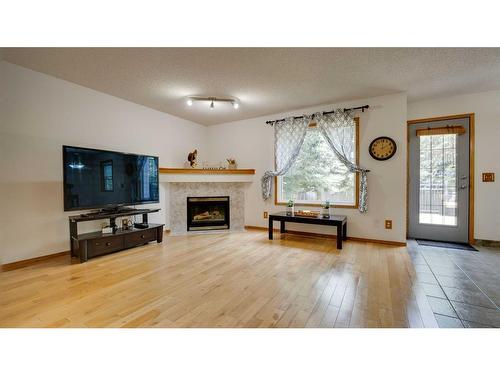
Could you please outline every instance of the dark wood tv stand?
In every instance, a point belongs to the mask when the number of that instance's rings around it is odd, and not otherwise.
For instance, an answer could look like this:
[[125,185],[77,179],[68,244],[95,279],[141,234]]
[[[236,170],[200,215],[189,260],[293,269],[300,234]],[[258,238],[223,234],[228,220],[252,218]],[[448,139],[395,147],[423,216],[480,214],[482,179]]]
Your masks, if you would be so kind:
[[[80,262],[84,262],[91,258],[110,253],[145,244],[152,241],[162,242],[163,236],[163,224],[154,224],[148,223],[148,214],[160,211],[160,209],[132,209],[113,212],[96,212],[85,214],[70,216],[69,221],[71,252],[71,257],[78,257]],[[79,222],[93,221],[106,219],[110,219],[110,226],[115,226],[116,217],[142,215],[143,219],[143,223],[148,224],[148,228],[134,228],[126,230],[119,229],[112,233],[107,234],[100,232],[102,231],[80,234],[79,235],[77,226]]]

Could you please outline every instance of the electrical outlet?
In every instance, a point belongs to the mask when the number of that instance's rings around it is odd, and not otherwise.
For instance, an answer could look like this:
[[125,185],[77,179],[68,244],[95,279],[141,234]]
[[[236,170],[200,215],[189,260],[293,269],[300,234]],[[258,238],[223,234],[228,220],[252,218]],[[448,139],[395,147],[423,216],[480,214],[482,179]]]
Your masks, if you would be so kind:
[[392,220],[385,220],[385,229],[392,229]]
[[263,216],[265,219],[268,218],[268,212],[266,211],[264,211]]

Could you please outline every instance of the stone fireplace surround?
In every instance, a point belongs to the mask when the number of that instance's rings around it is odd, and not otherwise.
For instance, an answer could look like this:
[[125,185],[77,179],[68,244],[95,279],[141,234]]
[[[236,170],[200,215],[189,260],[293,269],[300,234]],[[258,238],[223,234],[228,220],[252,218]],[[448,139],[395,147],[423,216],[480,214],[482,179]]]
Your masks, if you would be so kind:
[[230,231],[239,231],[244,230],[244,204],[245,190],[247,183],[243,182],[169,182],[169,208],[168,212],[171,234],[187,234],[187,197],[230,196]]

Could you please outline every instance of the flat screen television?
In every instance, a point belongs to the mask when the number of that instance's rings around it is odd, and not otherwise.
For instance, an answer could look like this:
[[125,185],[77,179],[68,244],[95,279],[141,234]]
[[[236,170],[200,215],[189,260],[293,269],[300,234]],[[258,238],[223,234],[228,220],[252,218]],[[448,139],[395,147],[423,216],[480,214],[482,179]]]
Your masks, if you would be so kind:
[[64,211],[68,211],[99,208],[114,208],[125,205],[133,205],[159,202],[159,172],[158,157],[145,155],[139,155],[112,151],[69,146],[63,146]]

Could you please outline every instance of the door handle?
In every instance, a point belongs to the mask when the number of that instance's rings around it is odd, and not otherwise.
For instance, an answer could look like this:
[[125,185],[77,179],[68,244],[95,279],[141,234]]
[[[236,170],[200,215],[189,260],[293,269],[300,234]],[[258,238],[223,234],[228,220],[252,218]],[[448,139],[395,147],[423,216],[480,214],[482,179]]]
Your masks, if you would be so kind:
[[468,176],[464,175],[459,178],[463,180],[467,179],[467,177]]

